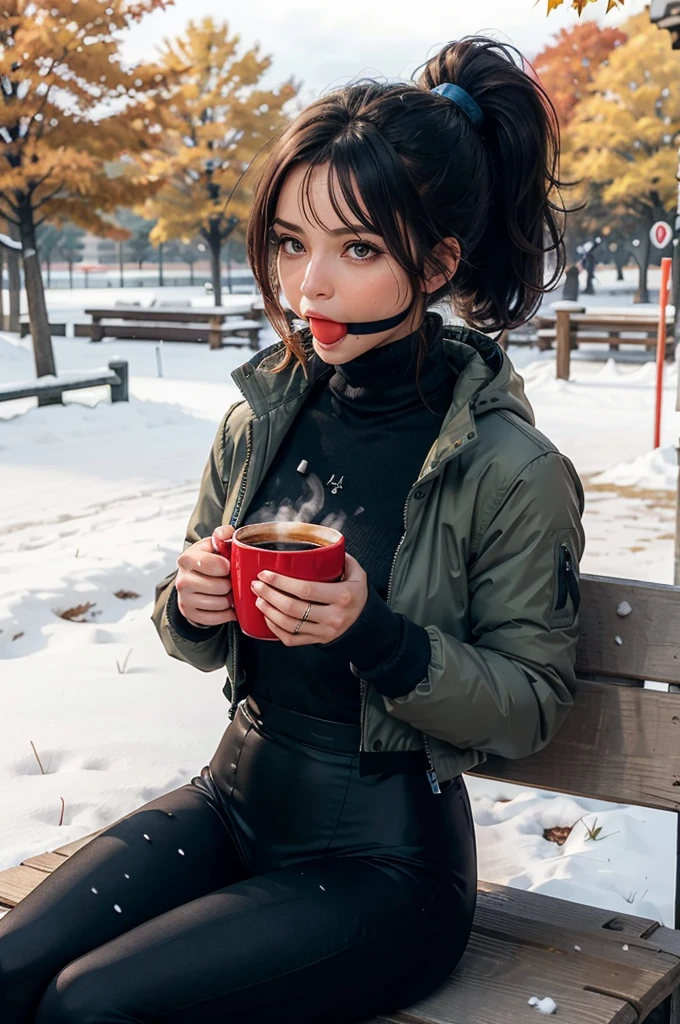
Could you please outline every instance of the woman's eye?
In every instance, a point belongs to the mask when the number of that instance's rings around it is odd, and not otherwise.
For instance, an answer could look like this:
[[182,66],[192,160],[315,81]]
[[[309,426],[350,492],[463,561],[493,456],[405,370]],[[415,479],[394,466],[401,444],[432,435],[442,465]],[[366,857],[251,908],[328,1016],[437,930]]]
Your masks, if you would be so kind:
[[[279,239],[278,238],[279,246],[283,248],[284,252],[290,255],[299,254],[300,251],[304,251],[304,247],[301,242],[291,237],[284,236]],[[290,242],[291,248],[285,248]],[[298,249],[294,248],[299,245]]]
[[355,256],[354,258],[356,262],[368,262],[372,259],[380,255],[380,251],[370,244],[361,242],[357,242],[349,244],[348,251],[352,248],[355,252]]
[[[380,255],[382,251],[369,243],[359,242],[349,243],[344,252],[354,251],[351,256],[352,262],[367,262]],[[273,233],[271,237],[271,241],[278,249],[283,251],[285,255],[294,256],[298,255],[305,252],[304,245],[297,239],[291,236],[279,236]]]

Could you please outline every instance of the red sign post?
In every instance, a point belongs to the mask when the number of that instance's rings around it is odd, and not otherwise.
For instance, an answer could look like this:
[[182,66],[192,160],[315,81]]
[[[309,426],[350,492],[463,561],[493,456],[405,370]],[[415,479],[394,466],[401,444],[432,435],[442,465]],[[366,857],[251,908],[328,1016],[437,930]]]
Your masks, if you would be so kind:
[[656,405],[655,412],[654,439],[654,449],[660,447],[660,443],[664,369],[666,346],[666,308],[668,297],[668,284],[672,261],[668,256],[661,259],[661,283],[659,297],[659,319],[657,339]]

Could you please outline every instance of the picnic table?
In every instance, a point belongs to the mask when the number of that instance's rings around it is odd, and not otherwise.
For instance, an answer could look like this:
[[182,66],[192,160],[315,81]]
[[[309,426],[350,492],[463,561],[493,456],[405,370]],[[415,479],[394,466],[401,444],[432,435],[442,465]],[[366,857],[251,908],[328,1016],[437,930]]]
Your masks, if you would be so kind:
[[[556,378],[569,380],[571,351],[579,347],[579,343],[604,344],[612,351],[618,351],[621,345],[637,345],[656,350],[659,319],[659,312],[636,312],[634,308],[612,312],[586,311],[584,306],[565,301],[553,304],[554,314],[540,314],[537,318],[537,344],[540,349],[549,349],[555,341],[557,347],[556,368]],[[670,360],[674,354],[673,331],[673,314],[666,312],[666,342],[665,357]]]
[[105,337],[120,339],[196,342],[208,342],[211,349],[217,349],[226,346],[242,347],[246,345],[257,352],[259,345],[259,336],[262,323],[253,297],[243,304],[243,308],[251,311],[251,316],[244,318],[243,313],[233,307],[194,307],[189,309],[183,306],[167,307],[154,306],[142,307],[136,305],[93,308],[86,309],[85,313],[91,317],[91,324],[75,324],[76,336],[89,336],[92,342],[100,342]]
[[[536,1024],[541,1018],[528,1000],[549,997],[557,1004],[556,1020],[563,1024],[640,1024],[670,995],[670,1024],[680,1024],[680,888],[676,863],[674,927],[653,918],[612,911],[480,880],[472,938],[459,966],[439,989],[415,1005],[375,1019],[371,1024]],[[680,813],[680,587],[583,575],[575,705],[561,730],[541,752],[522,760],[505,760],[491,755],[473,774],[596,799]],[[0,908],[14,907],[51,872],[100,834],[96,832],[0,872]],[[645,679],[671,684],[669,692],[644,687]],[[324,1005],[319,1005],[319,1020],[324,1020]]]

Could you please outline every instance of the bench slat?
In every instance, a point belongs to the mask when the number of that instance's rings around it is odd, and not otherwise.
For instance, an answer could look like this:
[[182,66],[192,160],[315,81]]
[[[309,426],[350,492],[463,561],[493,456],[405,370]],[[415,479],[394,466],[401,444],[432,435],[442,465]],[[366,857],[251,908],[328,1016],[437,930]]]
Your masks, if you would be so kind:
[[[190,322],[178,324],[170,321],[166,322],[159,316],[156,320],[137,322],[137,318],[131,321],[117,317],[111,319],[107,318],[95,326],[101,327],[104,335],[109,336],[112,331],[120,332],[125,331],[135,332],[145,329],[151,329],[159,331],[166,330],[170,332],[195,331],[207,334],[211,328],[210,322],[201,322],[200,318],[194,323]],[[240,330],[261,329],[261,323],[250,319],[234,319],[218,323],[214,329],[226,334]],[[81,325],[89,328],[93,325]]]
[[50,873],[66,861],[69,857],[53,853],[45,853],[38,856],[29,858],[21,863],[22,865],[28,867],[48,873]]
[[477,935],[474,931],[461,963],[448,981],[433,994],[403,1011],[383,1016],[371,1023],[383,1022],[393,1024],[536,1024],[544,1018],[527,1002],[532,996],[552,998],[557,1005],[556,1019],[562,1024],[635,1024],[639,1017],[633,1006],[622,999],[585,989],[583,969],[585,958],[569,957],[558,951],[532,947],[509,940]]
[[28,397],[33,397],[39,394],[59,394],[65,391],[90,388],[103,385],[120,384],[120,378],[114,372],[108,371],[90,378],[76,379],[51,377],[47,380],[41,379],[4,384],[0,384],[0,400],[7,400]]
[[642,805],[677,812],[680,808],[680,695],[578,679],[574,708],[557,734],[543,751],[524,759],[508,760],[490,755],[487,762],[473,769],[474,774],[554,791],[610,801]]
[[[609,930],[625,943],[629,939],[647,939],[659,932],[670,931],[662,928],[657,921],[632,915],[614,912],[608,909],[588,906],[556,897],[550,897],[549,908],[554,906],[560,924],[567,928],[580,928],[596,932]],[[549,910],[546,906],[546,895],[481,880],[478,884],[478,901],[484,900],[487,907],[499,914],[520,916],[530,921],[544,921]],[[666,951],[674,952],[673,948],[669,946]]]
[[0,871],[0,904],[8,906],[15,906],[48,876],[45,872],[34,868],[23,866],[19,866]]
[[240,309],[218,307],[197,307],[178,309],[154,307],[120,307],[96,309],[89,308],[84,310],[85,315],[91,316],[96,320],[146,320],[152,322],[200,323],[209,321],[215,318],[224,319],[226,326],[231,322],[230,318],[257,315],[258,310],[253,308],[250,303],[243,302]]
[[561,927],[556,908],[547,908],[550,920],[532,921],[509,914],[496,916],[489,912],[482,899],[475,921],[475,933],[484,938],[494,938],[500,941],[511,940],[523,945],[561,952],[564,957],[571,957],[581,967],[581,982],[596,991],[622,999],[647,1013],[662,1001],[676,986],[680,978],[680,962],[677,957],[663,952],[652,942],[640,939],[623,940],[614,933],[605,931],[593,932]]
[[[98,338],[113,338],[119,340],[141,341],[145,340],[171,342],[209,343],[211,333],[209,325],[193,327],[176,326],[159,324],[155,325],[136,324],[103,324],[97,335]],[[217,337],[222,339],[222,347],[246,347],[250,345],[250,339],[237,332],[254,332],[260,330],[260,325],[252,321],[252,326],[224,325],[216,330]],[[75,324],[75,336],[90,337],[92,332],[90,325]]]
[[[680,683],[680,604],[677,587],[635,581],[584,575],[581,580],[582,600],[579,623],[580,635],[577,657],[577,668],[584,674],[673,683]],[[629,614],[622,616],[616,613],[622,602],[627,602],[631,609]]]

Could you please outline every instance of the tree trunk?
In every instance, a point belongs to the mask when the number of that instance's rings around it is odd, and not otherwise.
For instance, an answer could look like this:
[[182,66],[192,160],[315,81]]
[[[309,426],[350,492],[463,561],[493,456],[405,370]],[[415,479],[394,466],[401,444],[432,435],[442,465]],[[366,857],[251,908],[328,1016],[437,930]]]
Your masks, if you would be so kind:
[[193,286],[194,284],[194,266],[193,262],[189,262],[190,276],[190,285]]
[[51,287],[51,261],[49,258],[46,260],[47,274],[47,284],[48,288]]
[[221,306],[222,302],[221,279],[221,263],[220,259],[221,251],[221,241],[217,232],[212,229],[209,241],[211,270],[212,278],[214,301],[215,306]]
[[69,287],[72,291],[73,287],[73,261],[69,259],[68,263],[69,271]]
[[159,255],[159,286],[164,286],[164,276],[163,253],[163,243],[159,243],[158,251]]
[[648,272],[650,257],[650,250],[651,242],[649,236],[649,227],[641,233],[643,235],[640,247],[639,272],[639,283],[638,290],[634,298],[634,303],[649,303],[648,276]]
[[[51,339],[40,265],[36,250],[33,210],[29,202],[24,202],[19,209],[20,231],[28,308],[34,355],[37,376],[56,375],[56,369]],[[52,404],[60,404],[60,399],[51,399],[39,398],[39,405]]]
[[[13,333],[20,333],[20,293],[21,287],[19,263],[19,254],[15,251],[8,251],[7,255],[8,269],[9,303],[9,311],[7,329]],[[18,240],[18,229],[11,223],[8,227],[8,233],[13,240]]]
[[123,243],[121,240],[118,244],[119,268],[119,287],[122,288],[124,287],[124,260]]
[[625,264],[621,259],[615,259],[615,263],[617,272],[617,281],[624,281],[624,274],[623,272]]

